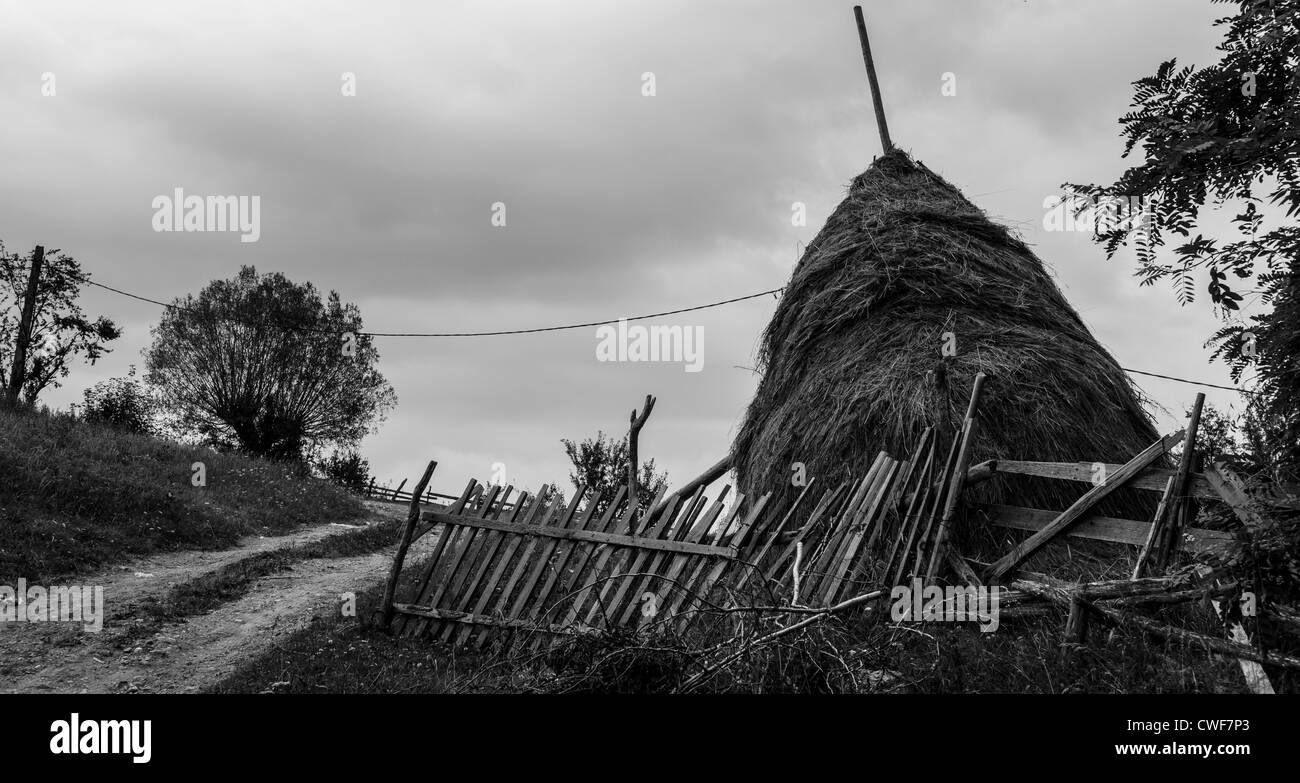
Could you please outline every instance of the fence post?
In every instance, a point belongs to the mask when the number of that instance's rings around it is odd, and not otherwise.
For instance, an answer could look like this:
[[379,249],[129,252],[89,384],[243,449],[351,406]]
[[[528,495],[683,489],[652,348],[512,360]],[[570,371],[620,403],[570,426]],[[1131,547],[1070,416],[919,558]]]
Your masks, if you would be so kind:
[[413,493],[408,515],[385,589],[382,602],[382,627],[386,629],[390,627],[394,611],[393,606],[396,586],[405,557],[420,517],[420,495],[424,492],[437,465],[437,461],[430,461],[427,466]]

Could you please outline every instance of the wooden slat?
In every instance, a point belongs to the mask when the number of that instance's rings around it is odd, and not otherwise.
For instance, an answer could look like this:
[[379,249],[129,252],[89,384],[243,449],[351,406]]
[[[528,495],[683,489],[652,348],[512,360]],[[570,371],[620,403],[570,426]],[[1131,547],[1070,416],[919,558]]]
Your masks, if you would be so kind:
[[480,518],[455,517],[439,512],[433,512],[425,515],[438,523],[474,529],[507,531],[522,535],[530,535],[546,538],[588,541],[647,550],[710,555],[731,557],[736,555],[735,547],[704,544],[695,544],[659,539],[650,539],[637,535],[614,534],[598,531],[516,524]]
[[[588,564],[592,561],[592,556],[598,549],[607,548],[606,545],[590,542],[574,541],[574,549],[577,553],[577,557],[569,571],[561,576],[556,592],[568,605],[562,624],[572,623],[577,611],[576,605],[584,596],[581,592],[573,593],[573,589],[580,581]],[[620,486],[615,496],[608,506],[605,513],[593,529],[599,532],[610,532],[615,529],[618,523],[617,511],[627,494],[627,486]]]
[[876,482],[890,459],[885,451],[880,451],[866,474],[858,485],[848,504],[842,511],[839,517],[831,522],[832,535],[828,536],[808,572],[809,577],[802,591],[807,598],[805,602],[811,605],[816,602],[824,588],[829,584],[842,556],[855,537],[861,513],[864,512]]
[[[1152,525],[1139,521],[1095,515],[1086,516],[1066,531],[1067,536],[1142,546],[1148,535]],[[1059,512],[995,504],[974,504],[972,508],[989,513],[991,523],[1001,527],[1031,531],[1041,530],[1059,516]],[[1231,532],[1192,528],[1185,532],[1194,539],[1187,543],[1188,550],[1195,552],[1218,551],[1233,539]]]
[[[527,556],[521,558],[521,572],[526,570],[527,574],[521,581],[519,590],[505,615],[509,619],[520,619],[542,574],[549,563],[550,557],[560,540],[550,536],[532,536],[530,542],[534,546]],[[543,526],[536,529],[543,531],[562,530],[568,526],[574,517],[578,503],[572,501],[562,514],[554,517],[554,526]]]
[[[1124,466],[1112,463],[1072,462],[1041,462],[998,459],[996,472],[1065,480],[1092,484],[1096,464],[1103,465],[1107,475],[1112,475]],[[1167,479],[1176,474],[1175,470],[1160,468],[1146,468],[1128,483],[1130,488],[1155,492],[1163,492]],[[1198,499],[1217,499],[1216,495],[1203,473],[1189,473],[1186,491],[1187,496]]]
[[[468,612],[475,605],[476,597],[481,593],[489,595],[496,583],[490,579],[487,584],[483,584],[484,577],[488,575],[501,548],[512,535],[499,531],[496,536],[491,537],[491,543],[483,548],[480,559],[476,561],[472,574],[455,594],[455,602],[450,604],[451,610]],[[464,641],[469,629],[449,625],[443,630],[442,639],[450,641],[453,647],[459,645]],[[515,504],[507,521],[513,524],[527,501],[527,493],[523,493]],[[511,487],[507,489],[504,499],[509,497]],[[498,515],[503,507],[504,503],[498,506]]]
[[[673,598],[661,611],[659,616],[667,619],[671,623],[676,619],[681,607],[693,597],[692,588],[705,573],[709,559],[705,557],[696,557],[692,565],[688,565],[689,571],[687,576],[679,580],[680,584],[676,588]],[[738,491],[732,505],[721,525],[720,530],[724,534],[730,530],[741,512],[746,496]]]
[[[506,546],[490,576],[481,591],[478,602],[474,605],[471,613],[475,615],[492,614],[488,609],[489,604],[501,602],[499,587],[515,554],[523,541],[522,537],[503,532],[502,537],[506,542]],[[517,507],[522,509],[522,518],[527,519],[535,514],[540,506],[544,505],[545,486],[541,494],[535,498],[531,506],[527,504],[528,497],[526,492]],[[481,642],[486,634],[485,630],[475,642]],[[512,521],[521,514],[517,511],[512,517]]]
[[[441,578],[430,584],[426,593],[418,598],[417,604],[437,608],[451,584],[452,579],[477,535],[478,528],[451,527],[442,534],[450,539],[445,555],[446,564]],[[483,501],[473,513],[485,515],[491,512],[493,502],[502,488],[494,485],[482,495]],[[423,635],[429,627],[428,619],[422,619],[416,623],[415,633],[417,637]],[[463,521],[469,518],[468,517],[451,517],[456,521]]]
[[[704,560],[706,556],[677,554],[672,556],[663,581],[665,590],[675,597],[684,592],[680,578],[683,572],[693,564]],[[688,534],[685,540],[692,542],[698,542],[708,533],[725,507],[723,503],[727,488],[725,486],[723,491],[710,509]],[[660,612],[655,621],[661,616],[669,616],[668,612],[669,606],[679,603],[661,599],[657,604]],[[729,524],[729,519],[723,527]]]
[[901,463],[891,460],[869,498],[869,504],[862,515],[856,539],[846,553],[837,569],[834,581],[825,592],[824,604],[828,606],[835,604],[837,596],[847,587],[862,570],[871,566],[871,546],[867,546],[860,551],[861,544],[866,538],[869,530],[873,535],[879,531],[882,520],[879,519],[885,507],[884,501],[891,493],[893,482],[899,472]]
[[[620,626],[626,626],[632,618],[634,612],[639,610],[641,605],[641,596],[646,592],[653,592],[658,602],[659,591],[651,588],[659,587],[657,578],[662,567],[671,564],[672,555],[664,552],[655,552],[649,558],[649,562],[637,570],[644,572],[644,576],[632,577],[630,588],[631,600],[627,601],[616,622]],[[667,540],[682,541],[691,531],[693,522],[706,500],[704,493],[706,487],[702,484],[697,489],[677,521],[671,527],[665,528],[663,534]]]
[[[607,624],[612,621],[616,623],[623,614],[624,600],[634,604],[637,596],[631,596],[629,590],[638,579],[635,575],[643,571],[653,554],[639,544],[634,544],[635,548],[625,555],[630,564],[626,570],[619,569],[624,575],[607,583],[601,597],[601,606]],[[678,542],[663,541],[660,537],[669,529],[673,522],[676,514],[680,512],[686,502],[678,503],[675,497],[658,519],[652,520],[650,526],[645,532],[646,543],[653,542],[657,543],[683,545]],[[610,594],[606,601],[606,593]]]
[[[599,600],[600,591],[596,586],[608,562],[616,551],[616,547],[602,543],[597,548],[587,577],[575,596],[563,624],[568,625],[582,618],[584,622],[587,616],[582,611],[588,600]],[[624,515],[615,525],[615,530],[630,531],[638,506],[636,499],[629,497]],[[665,490],[662,486],[657,496],[648,506],[653,509],[657,507]]]
[[[911,483],[913,476],[909,476],[908,481],[900,490],[900,497],[910,498],[899,519],[899,529],[889,555],[885,562],[883,576],[889,586],[896,584],[894,573],[902,568],[901,561],[906,559],[910,540],[914,535],[915,524],[924,499],[922,488],[930,486],[935,450],[935,440],[933,428],[927,427],[912,459],[915,482]],[[914,469],[919,465],[919,473]]]
[[1132,573],[1132,579],[1140,578],[1147,562],[1152,553],[1154,544],[1156,543],[1161,526],[1166,517],[1166,513],[1171,499],[1174,494],[1174,487],[1176,483],[1176,476],[1170,476],[1167,480],[1165,488],[1143,542]]
[[802,489],[800,493],[784,516],[764,530],[764,543],[748,558],[751,566],[744,569],[736,584],[735,589],[738,594],[743,590],[754,573],[760,568],[764,558],[784,532],[786,525],[818,479],[814,476]]
[[[506,571],[509,575],[500,590],[496,591],[495,600],[488,613],[494,616],[499,615],[508,602],[514,588],[531,561],[530,557],[535,547],[536,537],[528,536],[522,538],[523,548],[511,568],[508,557],[518,551],[518,547],[505,553]],[[557,494],[552,484],[543,487],[532,507],[525,514],[525,523],[522,527],[532,527],[537,524],[544,524],[553,515],[559,512],[559,504],[554,501]],[[453,520],[448,524],[461,524],[476,520],[461,518],[457,520]]]
[[[842,483],[832,490],[823,493],[808,519],[799,530],[793,540],[788,542],[781,554],[777,557],[764,575],[766,582],[776,579],[778,573],[782,571],[784,565],[792,556],[799,541],[814,527],[829,508],[833,508],[842,497],[849,484]],[[780,582],[784,578],[776,580]]]
[[[428,559],[421,577],[417,585],[414,595],[417,601],[424,595],[428,588],[433,574],[438,566],[447,548],[450,538],[450,529],[445,529],[439,536],[433,552]],[[453,505],[452,509],[455,513],[459,513],[464,509],[477,486],[477,480],[470,478],[460,498]],[[395,630],[397,635],[401,636],[407,633],[409,622],[405,616],[398,620]],[[418,529],[412,540],[418,539],[425,532]]]
[[[519,611],[517,616],[534,624],[540,624],[552,612],[551,595],[559,579],[573,548],[586,543],[570,539],[552,541],[549,550],[544,548],[535,568],[538,573],[545,575],[545,580],[534,590],[529,589],[528,593],[521,592],[520,597],[522,601],[526,597],[531,606],[525,605]],[[558,527],[576,530],[587,529],[595,515],[599,495],[592,497],[581,515],[573,518],[571,522],[562,521]],[[544,640],[538,638],[533,646]]]
[[[708,570],[705,576],[691,591],[684,608],[685,616],[676,621],[675,629],[678,634],[684,633],[694,619],[690,611],[690,603],[697,598],[701,601],[707,600],[714,585],[732,561],[724,558],[716,558],[711,569]],[[763,513],[772,496],[770,492],[761,497],[749,514],[739,526],[733,535],[736,540],[742,540],[749,529]],[[706,564],[708,560],[701,558],[701,564]]]
[[1181,430],[1174,434],[1160,439],[1113,473],[1108,473],[1105,481],[1093,487],[1049,525],[1019,544],[992,565],[989,575],[991,581],[996,581],[1023,562],[1054,537],[1068,528],[1086,513],[1090,507],[1117,489],[1123,486],[1138,473],[1162,456],[1182,439],[1184,434]]

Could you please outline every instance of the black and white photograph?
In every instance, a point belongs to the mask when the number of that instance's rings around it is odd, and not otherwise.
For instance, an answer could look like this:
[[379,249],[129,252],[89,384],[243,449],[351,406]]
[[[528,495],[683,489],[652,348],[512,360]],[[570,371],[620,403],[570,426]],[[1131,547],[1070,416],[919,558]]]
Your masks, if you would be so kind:
[[[1,723],[30,732],[45,768],[88,762],[156,766],[182,747],[149,710],[230,711],[229,721],[365,712],[401,738],[425,720],[469,727],[476,696],[630,696],[670,732],[695,711],[669,696],[881,696],[892,710],[1007,717],[1006,732],[1051,730],[1028,716],[1064,714],[1059,750],[1081,759],[1178,755],[1224,766],[1271,753],[1256,696],[1300,693],[1300,0],[621,0],[101,2],[8,0],[0,6],[0,678]],[[759,699],[720,723],[790,706]],[[527,700],[542,726],[559,700]],[[788,752],[809,753],[792,726]],[[24,717],[23,703],[56,716]]]

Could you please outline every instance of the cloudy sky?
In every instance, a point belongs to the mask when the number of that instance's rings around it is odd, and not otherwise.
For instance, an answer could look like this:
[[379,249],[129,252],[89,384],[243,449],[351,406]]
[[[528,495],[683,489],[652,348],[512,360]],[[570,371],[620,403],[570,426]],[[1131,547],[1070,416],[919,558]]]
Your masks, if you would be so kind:
[[[490,331],[595,321],[677,309],[780,287],[790,277],[798,242],[808,242],[879,147],[849,1],[607,2],[304,2],[0,3],[1,239],[12,253],[40,244],[75,255],[98,282],[167,301],[250,264],[338,292],[361,307],[367,330],[391,332]],[[1065,294],[1123,366],[1223,384],[1229,379],[1201,345],[1216,323],[1208,305],[1180,308],[1167,287],[1138,288],[1131,253],[1108,261],[1086,234],[1043,231],[1043,200],[1066,182],[1109,182],[1125,168],[1116,120],[1128,107],[1131,81],[1153,72],[1162,59],[1206,65],[1220,36],[1209,23],[1226,10],[1205,0],[884,0],[865,8],[894,142],[956,184],[995,219],[1017,228],[1055,274]],[[363,447],[381,481],[417,474],[427,458],[441,461],[434,488],[448,493],[504,462],[510,482],[533,487],[568,476],[560,440],[625,430],[629,413],[650,392],[659,398],[640,448],[680,483],[723,456],[755,387],[754,352],[775,300],[766,297],[654,321],[704,329],[703,371],[688,374],[680,363],[597,362],[595,328],[482,338],[382,339],[382,367],[400,403]],[[157,233],[151,228],[153,198],[181,187],[189,194],[261,196],[261,240],[245,244],[233,233]],[[44,396],[54,408],[80,401],[84,388],[139,363],[160,308],[90,287],[82,296],[87,312],[112,316],[127,332],[112,354]],[[1136,378],[1158,403],[1161,428],[1170,429],[1197,389],[1168,381]],[[807,204],[807,226],[792,226],[793,203]],[[1206,390],[1213,403],[1238,402],[1236,393]],[[956,95],[942,95],[943,74],[955,75]],[[355,74],[355,96],[343,95],[344,73]],[[497,202],[505,205],[506,226],[491,223]],[[53,74],[54,96],[41,94]]]

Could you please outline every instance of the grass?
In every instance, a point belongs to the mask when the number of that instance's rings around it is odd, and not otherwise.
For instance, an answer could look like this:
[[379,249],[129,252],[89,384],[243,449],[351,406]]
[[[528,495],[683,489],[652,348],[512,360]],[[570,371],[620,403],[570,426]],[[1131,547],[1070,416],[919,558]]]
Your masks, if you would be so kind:
[[[362,503],[339,488],[303,474],[292,466],[188,446],[85,422],[64,415],[0,412],[0,525],[6,532],[0,540],[0,582],[11,583],[19,577],[38,582],[93,571],[118,562],[157,551],[227,548],[244,536],[281,534],[323,519],[342,521],[365,514]],[[193,463],[204,463],[206,486],[192,486]]]

